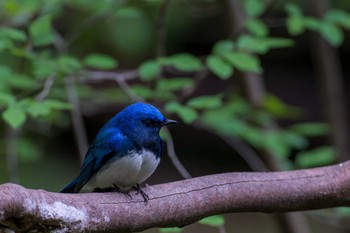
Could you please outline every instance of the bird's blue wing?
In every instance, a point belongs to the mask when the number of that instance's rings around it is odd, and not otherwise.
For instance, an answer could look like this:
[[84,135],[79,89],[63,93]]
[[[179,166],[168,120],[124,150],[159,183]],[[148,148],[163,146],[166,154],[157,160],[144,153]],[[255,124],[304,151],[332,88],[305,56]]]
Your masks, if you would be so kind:
[[79,192],[82,188],[97,171],[110,159],[115,156],[120,156],[126,153],[129,147],[130,143],[128,139],[116,128],[107,128],[109,129],[102,130],[97,136],[94,143],[90,146],[85,158],[79,177],[76,180],[76,184],[74,188],[74,192]]

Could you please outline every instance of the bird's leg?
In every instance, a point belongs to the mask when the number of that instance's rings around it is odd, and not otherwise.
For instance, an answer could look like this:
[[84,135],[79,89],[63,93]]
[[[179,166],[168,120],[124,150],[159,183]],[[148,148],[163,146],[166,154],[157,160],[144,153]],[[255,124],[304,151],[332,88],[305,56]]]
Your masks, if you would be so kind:
[[147,204],[149,199],[149,196],[144,192],[139,184],[137,184],[134,186],[132,187],[136,190],[137,194],[136,192],[137,196],[139,194],[141,194],[144,200],[145,204]]
[[129,192],[123,190],[115,184],[113,184],[114,191],[117,192],[122,193],[127,196],[132,200],[132,197],[129,193]]

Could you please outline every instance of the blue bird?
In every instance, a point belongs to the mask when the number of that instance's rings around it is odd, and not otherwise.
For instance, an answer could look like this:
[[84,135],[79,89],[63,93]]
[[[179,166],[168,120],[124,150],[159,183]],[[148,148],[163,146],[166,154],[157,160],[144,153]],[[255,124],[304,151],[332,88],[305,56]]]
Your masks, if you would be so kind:
[[134,188],[141,193],[146,203],[148,199],[147,194],[142,191],[139,184],[146,180],[155,170],[159,163],[162,154],[163,144],[162,140],[159,135],[161,127],[165,125],[177,123],[176,121],[165,118],[158,109],[149,104],[141,103],[135,103],[127,107],[116,115],[103,126],[97,135],[93,143],[89,148],[86,154],[79,176],[60,192],[65,193],[91,192],[100,191],[109,191],[114,190],[126,193],[132,188]]

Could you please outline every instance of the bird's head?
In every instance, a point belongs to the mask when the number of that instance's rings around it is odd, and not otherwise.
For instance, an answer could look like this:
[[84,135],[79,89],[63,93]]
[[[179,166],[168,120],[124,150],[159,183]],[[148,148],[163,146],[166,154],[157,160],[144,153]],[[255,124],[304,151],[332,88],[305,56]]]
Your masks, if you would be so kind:
[[147,138],[158,137],[161,127],[165,125],[177,123],[176,121],[165,118],[158,109],[153,106],[152,105],[138,102],[127,107],[115,116],[112,120],[117,127],[121,129],[121,130],[125,135],[130,136],[137,138]]

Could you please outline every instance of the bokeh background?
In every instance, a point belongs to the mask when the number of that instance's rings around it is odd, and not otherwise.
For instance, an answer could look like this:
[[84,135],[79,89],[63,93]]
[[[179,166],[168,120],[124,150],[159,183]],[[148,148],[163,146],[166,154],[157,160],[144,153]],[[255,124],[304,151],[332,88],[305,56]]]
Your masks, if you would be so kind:
[[[298,1],[256,0],[78,0],[74,1],[58,0],[1,0],[0,6],[0,183],[13,182],[29,188],[58,192],[79,174],[80,165],[89,144],[106,121],[127,105],[136,101],[146,101],[155,105],[167,116],[181,122],[162,133],[168,148],[159,167],[146,183],[153,184],[180,180],[190,176],[199,176],[224,172],[284,170],[322,166],[349,159],[349,106],[350,45],[349,41],[350,19],[350,2],[345,0],[316,0]],[[179,229],[151,229],[146,232],[328,232],[349,232],[349,208],[335,208],[326,210],[287,214],[266,214],[244,213],[223,215]]]

